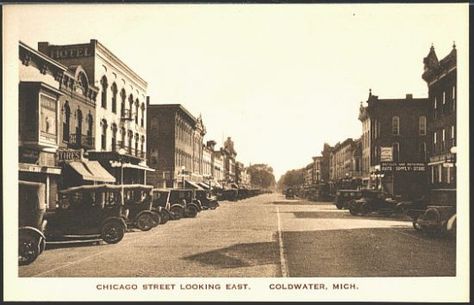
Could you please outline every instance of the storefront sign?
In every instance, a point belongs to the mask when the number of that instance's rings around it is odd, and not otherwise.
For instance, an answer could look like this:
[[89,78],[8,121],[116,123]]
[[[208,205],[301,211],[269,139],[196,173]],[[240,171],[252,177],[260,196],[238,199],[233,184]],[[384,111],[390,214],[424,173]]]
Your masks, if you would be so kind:
[[424,163],[410,162],[381,162],[381,171],[385,171],[406,172],[422,172],[426,171],[426,166]]
[[389,162],[393,161],[393,158],[392,147],[380,147],[380,158],[381,162]]
[[73,161],[80,161],[82,158],[82,150],[76,150],[66,149],[64,150],[57,150],[57,158],[58,162]]
[[19,163],[19,171],[30,172],[41,173],[50,174],[54,174],[58,175],[62,173],[60,168],[52,167],[41,166],[33,164],[21,163]]
[[51,51],[49,56],[55,59],[66,58],[86,57],[91,56],[93,55],[91,50],[89,46],[80,46],[78,47],[56,48]]

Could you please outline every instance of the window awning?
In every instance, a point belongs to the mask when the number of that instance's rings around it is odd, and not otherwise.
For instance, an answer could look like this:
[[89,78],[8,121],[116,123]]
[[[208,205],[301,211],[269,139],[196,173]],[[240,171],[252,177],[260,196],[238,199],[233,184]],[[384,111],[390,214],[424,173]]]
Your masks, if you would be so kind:
[[202,182],[198,182],[198,185],[207,190],[211,189],[210,188],[209,184]]
[[80,175],[81,175],[83,180],[90,181],[94,181],[107,182],[114,183],[116,180],[107,170],[102,167],[98,161],[89,161],[83,160],[81,161],[76,161],[68,162],[68,165],[73,169]]
[[187,180],[185,180],[185,183],[195,189],[202,189],[202,187],[201,187],[197,184],[191,181]]
[[[154,171],[156,170],[147,166],[136,164],[128,163],[124,163],[123,166],[123,168],[131,168],[143,170],[148,171]],[[121,162],[117,161],[110,161],[111,167],[121,167]]]

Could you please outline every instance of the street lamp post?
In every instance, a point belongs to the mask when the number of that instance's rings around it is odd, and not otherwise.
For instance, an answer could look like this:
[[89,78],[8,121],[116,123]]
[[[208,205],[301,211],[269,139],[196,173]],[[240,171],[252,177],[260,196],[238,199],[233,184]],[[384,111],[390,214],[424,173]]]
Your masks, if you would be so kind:
[[120,158],[119,157],[121,168],[121,201],[122,207],[124,204],[124,191],[123,174],[123,156],[124,156],[126,152],[124,148],[120,148],[118,151]]

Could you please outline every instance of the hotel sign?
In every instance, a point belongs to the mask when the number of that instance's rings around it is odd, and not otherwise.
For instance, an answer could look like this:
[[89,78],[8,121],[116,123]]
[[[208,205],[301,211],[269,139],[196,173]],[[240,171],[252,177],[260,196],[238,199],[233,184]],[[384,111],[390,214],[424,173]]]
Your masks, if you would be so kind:
[[56,48],[52,49],[50,53],[50,57],[55,58],[53,59],[68,58],[86,57],[94,55],[89,45],[85,46],[81,46],[62,48]]
[[381,162],[380,166],[380,170],[383,171],[405,172],[425,172],[426,170],[426,165],[425,163],[415,162]]

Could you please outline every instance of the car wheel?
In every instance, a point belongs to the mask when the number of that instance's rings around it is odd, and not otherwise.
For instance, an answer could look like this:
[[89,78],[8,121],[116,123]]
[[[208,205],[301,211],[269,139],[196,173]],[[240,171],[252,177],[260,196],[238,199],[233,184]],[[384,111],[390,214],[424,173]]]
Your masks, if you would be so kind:
[[413,219],[412,224],[415,230],[420,231],[422,230],[422,228],[420,224],[419,224],[417,220],[418,220],[418,217],[417,217]]
[[336,204],[337,209],[341,210],[343,207],[343,205],[338,203],[339,204]]
[[173,219],[178,220],[184,217],[184,209],[181,207],[173,207],[171,208],[171,212],[173,215]]
[[125,227],[120,223],[116,221],[109,221],[103,225],[101,232],[101,236],[102,238],[106,243],[113,244],[120,242],[123,238],[125,233]]
[[155,220],[154,220],[153,216],[149,213],[144,213],[140,215],[139,215],[136,221],[136,224],[137,228],[143,231],[148,231],[154,227],[156,226]]
[[185,212],[186,217],[191,218],[193,218],[197,216],[198,211],[195,206],[190,206],[186,208],[186,214]]
[[161,222],[159,223],[164,224],[165,224],[171,219],[171,215],[170,214],[167,210],[163,210],[161,213]]
[[27,265],[31,263],[36,260],[40,253],[40,247],[38,238],[30,234],[20,234],[19,241],[19,252],[18,261],[19,265]]
[[350,214],[354,216],[357,216],[358,214],[358,212],[352,207],[350,207],[349,210]]

